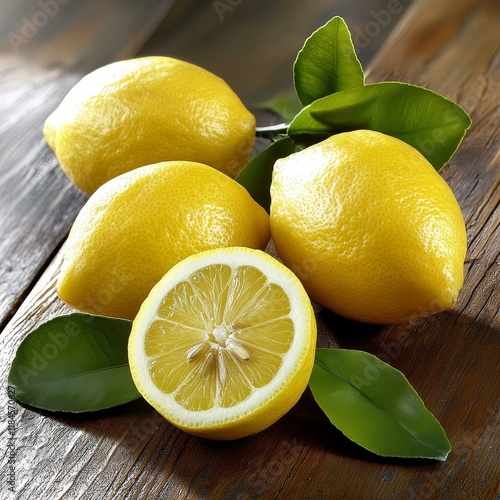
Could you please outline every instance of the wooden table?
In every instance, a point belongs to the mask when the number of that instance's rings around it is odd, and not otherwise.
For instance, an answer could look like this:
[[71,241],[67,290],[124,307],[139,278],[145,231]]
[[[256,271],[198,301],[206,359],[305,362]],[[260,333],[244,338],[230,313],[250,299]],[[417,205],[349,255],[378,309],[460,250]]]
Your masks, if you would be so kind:
[[[90,0],[83,2],[21,0],[0,5],[0,296],[1,351],[0,444],[2,448],[0,498],[41,499],[66,498],[181,498],[434,499],[496,499],[500,494],[498,424],[500,304],[499,287],[499,219],[500,180],[498,159],[499,45],[500,5],[497,0],[331,1],[292,1],[218,2],[228,7],[220,16],[214,2],[134,0]],[[465,284],[454,309],[408,325],[385,327],[364,325],[348,321],[323,310],[318,310],[319,345],[361,349],[384,357],[404,373],[447,432],[454,449],[446,462],[378,458],[351,443],[330,425],[307,390],[295,408],[265,432],[236,442],[213,442],[189,436],[168,424],[142,400],[97,414],[52,414],[15,404],[15,495],[7,487],[8,398],[5,389],[9,365],[23,336],[43,321],[69,310],[55,295],[54,284],[61,260],[60,246],[86,197],[68,182],[42,138],[41,125],[72,85],[85,73],[107,62],[146,53],[161,53],[187,58],[224,76],[248,104],[290,88],[290,66],[296,52],[310,32],[338,13],[346,17],[371,81],[398,80],[427,86],[462,104],[474,121],[456,157],[441,173],[457,195],[466,221],[469,242]]]

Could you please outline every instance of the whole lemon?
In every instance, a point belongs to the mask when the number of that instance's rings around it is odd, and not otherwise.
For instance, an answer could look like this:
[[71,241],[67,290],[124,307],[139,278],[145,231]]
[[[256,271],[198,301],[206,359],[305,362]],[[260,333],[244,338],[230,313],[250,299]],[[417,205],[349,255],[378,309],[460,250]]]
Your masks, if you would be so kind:
[[137,167],[169,160],[186,160],[204,163],[234,177],[248,160],[254,143],[255,131],[255,118],[245,107],[238,97],[224,81],[208,71],[190,63],[168,57],[152,56],[116,62],[97,69],[85,77],[73,87],[58,107],[46,120],[43,131],[47,142],[54,152],[62,168],[73,183],[89,194],[111,178]]
[[466,251],[466,231],[460,208],[450,188],[424,157],[411,146],[395,138],[374,131],[357,130],[333,136],[324,141],[278,161],[275,166],[271,189],[271,233],[279,256],[299,277],[312,298],[338,314],[362,322],[391,324],[410,321],[452,307],[463,283],[463,267]]
[[238,246],[264,249],[270,237],[269,216],[236,181],[208,166],[194,162],[172,161],[142,167],[116,177],[99,188],[89,199],[75,220],[64,249],[64,258],[57,284],[57,291],[62,300],[79,310],[102,315],[133,319],[150,290],[171,267],[188,256],[202,251],[221,247]]

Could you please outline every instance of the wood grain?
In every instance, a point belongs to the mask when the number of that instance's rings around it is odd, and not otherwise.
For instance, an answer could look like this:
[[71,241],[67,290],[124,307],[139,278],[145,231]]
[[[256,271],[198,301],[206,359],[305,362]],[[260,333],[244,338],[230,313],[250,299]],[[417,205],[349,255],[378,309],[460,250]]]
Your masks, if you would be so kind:
[[[2,233],[0,241],[0,327],[4,324],[52,255],[60,245],[86,197],[67,180],[45,142],[41,132],[44,120],[59,103],[71,87],[86,73],[113,60],[133,56],[163,18],[172,1],[145,1],[140,6],[131,0],[124,2],[112,1],[105,4],[99,1],[74,2],[62,5],[53,1],[53,16],[46,15],[39,3],[26,1],[5,6],[0,28],[0,95],[0,116],[10,118],[0,121],[0,226]],[[107,22],[92,22],[96,19]]]
[[[268,430],[244,440],[225,443],[203,440],[175,430],[142,400],[94,415],[68,416],[18,407],[17,422],[16,498],[169,498],[247,499],[254,498],[362,499],[366,498],[419,499],[449,498],[490,500],[499,497],[498,395],[500,391],[499,366],[499,203],[500,199],[498,153],[499,47],[496,33],[500,19],[500,6],[494,1],[415,0],[368,70],[369,81],[395,79],[427,86],[461,103],[471,115],[474,123],[457,155],[442,173],[456,195],[466,218],[469,241],[465,284],[454,310],[406,325],[386,327],[353,323],[316,306],[320,345],[368,350],[403,371],[444,427],[454,447],[447,462],[383,459],[359,449],[331,426],[307,390],[295,408]],[[18,127],[32,139],[18,149],[7,135],[9,126],[1,124],[6,155],[1,165],[13,165],[12,174],[1,171],[8,180],[0,194],[8,198],[9,216],[0,217],[0,227],[9,227],[14,243],[2,242],[1,257],[14,251],[18,257],[2,270],[6,317],[17,299],[19,308],[2,333],[2,381],[21,338],[41,321],[70,310],[55,296],[54,285],[61,259],[59,248],[69,223],[85,198],[70,189],[37,134],[46,108]],[[22,301],[22,273],[28,274],[27,284],[40,274],[28,296]],[[52,105],[59,91],[55,80],[42,86]],[[5,458],[1,459],[0,491],[3,495]],[[1,420],[2,444],[6,442],[5,418]],[[1,394],[0,407],[5,413],[6,395]],[[4,101],[6,116],[14,112]],[[29,257],[40,244],[39,255]],[[45,220],[37,227],[37,215]]]

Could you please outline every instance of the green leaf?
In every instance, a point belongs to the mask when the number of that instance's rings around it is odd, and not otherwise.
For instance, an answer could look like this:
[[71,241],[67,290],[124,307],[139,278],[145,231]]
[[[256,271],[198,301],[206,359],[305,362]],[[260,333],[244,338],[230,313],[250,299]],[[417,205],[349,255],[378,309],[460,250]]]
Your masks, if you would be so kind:
[[355,127],[351,127],[345,130],[340,129],[335,130],[330,126],[318,120],[311,115],[311,104],[299,112],[289,125],[288,132],[289,135],[299,147],[304,148],[320,142],[335,134],[355,129]]
[[360,351],[337,349],[317,349],[315,363],[309,384],[314,398],[333,424],[351,440],[375,454],[388,457],[427,458],[445,461],[451,449],[451,446],[440,424],[428,410],[402,373],[370,354]]
[[269,214],[270,206],[270,189],[274,165],[277,160],[293,153],[295,149],[293,141],[287,137],[282,137],[271,144],[251,160],[242,170],[238,175],[235,180],[246,188],[254,200],[261,205]]
[[132,380],[128,364],[127,345],[132,323],[130,321],[78,313],[74,313],[49,320],[34,330],[21,342],[10,370],[8,384],[14,388],[16,400],[31,406],[52,411],[79,412],[95,411],[120,405],[141,397]]
[[372,129],[399,138],[419,150],[438,171],[453,157],[471,123],[470,118],[462,108],[452,101],[426,88],[399,82],[382,82],[337,93],[316,101],[302,110],[290,124],[289,135],[301,146],[308,146],[334,134],[359,129]]
[[317,30],[306,40],[295,61],[293,71],[295,88],[298,96],[303,105],[307,105],[318,99],[336,92],[358,87],[364,86],[364,73],[355,51],[347,25],[341,17],[336,16]]

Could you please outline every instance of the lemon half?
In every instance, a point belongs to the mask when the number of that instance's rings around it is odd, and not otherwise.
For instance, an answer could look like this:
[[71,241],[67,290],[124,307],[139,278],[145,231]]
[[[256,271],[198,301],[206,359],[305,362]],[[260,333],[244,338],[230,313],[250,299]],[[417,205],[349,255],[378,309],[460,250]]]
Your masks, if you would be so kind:
[[274,258],[262,251],[238,247],[232,247],[203,252],[189,257],[173,267],[153,289],[143,304],[133,324],[129,345],[129,361],[134,382],[145,399],[172,424],[191,434],[221,440],[240,438],[263,430],[280,418],[297,402],[307,385],[313,366],[316,341],[316,323],[310,300],[296,276]]

